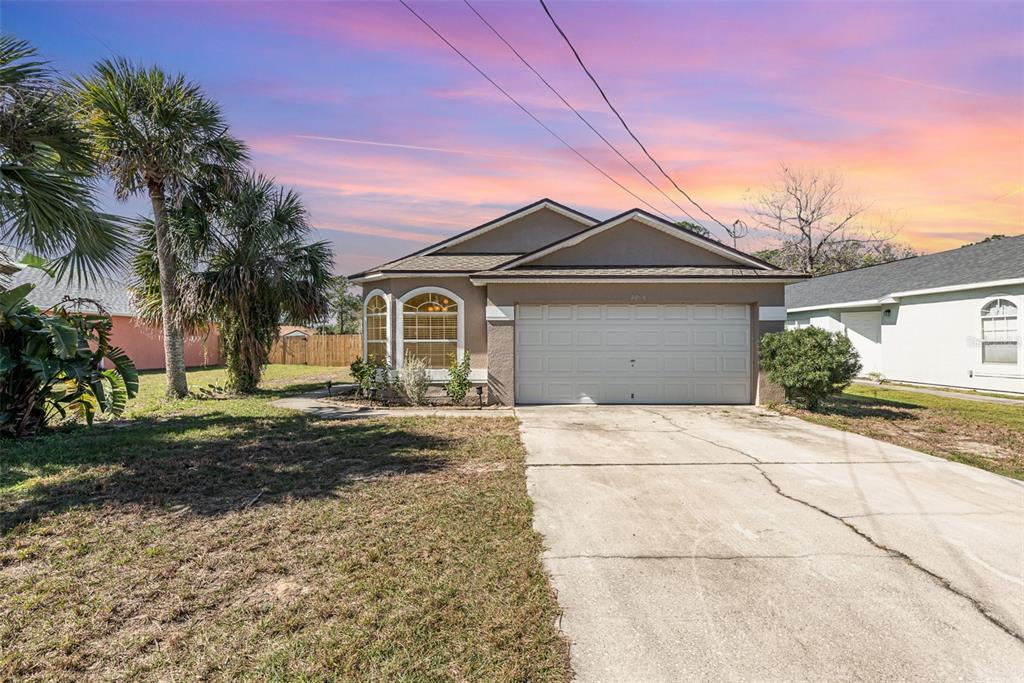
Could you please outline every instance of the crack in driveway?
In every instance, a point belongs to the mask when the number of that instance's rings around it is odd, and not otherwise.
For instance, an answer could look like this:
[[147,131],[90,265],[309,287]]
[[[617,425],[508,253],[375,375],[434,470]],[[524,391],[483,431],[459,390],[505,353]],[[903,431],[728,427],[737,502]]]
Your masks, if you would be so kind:
[[[949,579],[923,566],[905,553],[883,544],[848,520],[808,501],[786,493],[781,488],[761,466],[767,464],[776,464],[766,462],[750,453],[734,447],[726,446],[696,435],[682,427],[671,419],[653,409],[641,408],[644,412],[660,417],[680,431],[696,439],[717,447],[739,454],[752,460],[752,465],[762,476],[777,494],[787,499],[807,507],[840,523],[874,547],[894,557],[898,558],[910,566],[925,574],[945,590],[967,601],[986,619],[1017,640],[1024,644],[1024,635],[1002,620],[978,599],[953,585]],[[852,466],[862,463],[845,463]]]

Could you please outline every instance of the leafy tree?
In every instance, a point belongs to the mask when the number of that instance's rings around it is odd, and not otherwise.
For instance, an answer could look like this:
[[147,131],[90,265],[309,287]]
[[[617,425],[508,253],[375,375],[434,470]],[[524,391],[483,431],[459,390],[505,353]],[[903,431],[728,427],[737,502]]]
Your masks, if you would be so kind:
[[334,324],[319,326],[318,331],[328,334],[358,334],[361,330],[362,299],[358,294],[352,291],[352,287],[348,280],[345,276],[336,276],[332,281],[329,296],[329,314],[334,320]]
[[829,274],[917,255],[911,247],[892,242],[892,236],[864,225],[866,206],[848,201],[843,196],[842,180],[836,175],[813,171],[795,171],[783,165],[778,183],[761,194],[750,209],[755,226],[776,236],[776,243],[756,255],[782,268],[817,275]]
[[699,224],[688,221],[682,220],[676,222],[676,226],[695,233],[703,237],[712,238],[710,231],[705,227]]
[[113,179],[119,200],[141,192],[147,193],[153,209],[153,230],[158,267],[168,396],[181,397],[187,393],[183,338],[180,321],[175,317],[178,295],[174,247],[167,228],[168,204],[177,207],[188,197],[202,206],[239,175],[248,156],[244,145],[228,133],[228,126],[219,106],[181,75],[170,75],[155,66],[147,68],[121,58],[96,63],[93,74],[76,80],[77,94],[83,108],[82,119],[92,137],[100,164]]
[[[0,241],[29,251],[43,261],[52,261],[58,279],[67,275],[83,279],[123,267],[130,245],[128,225],[120,218],[96,210],[95,181],[97,170],[86,134],[76,121],[73,101],[48,64],[36,57],[37,51],[27,42],[5,33],[0,38]],[[9,256],[0,251],[0,261]]]
[[830,395],[837,394],[847,387],[862,368],[857,351],[845,335],[815,327],[807,327],[763,335],[761,340],[760,353],[761,365],[770,381],[779,385],[784,389],[787,401],[802,405],[813,411],[818,409],[823,399]]
[[[228,387],[239,392],[253,392],[257,387],[281,322],[298,325],[327,315],[333,257],[326,242],[308,242],[311,232],[304,207],[298,194],[284,190],[262,175],[247,175],[206,211],[173,212],[167,223],[171,244],[179,244],[176,286],[180,293],[178,318],[197,325],[208,320],[218,323],[228,374]],[[136,275],[143,285],[136,293],[143,316],[152,316],[157,309],[155,297],[163,286],[162,273],[158,287],[152,267],[154,239],[143,240],[150,256],[138,258]]]
[[[122,350],[110,344],[111,318],[93,302],[81,300],[60,304],[47,313],[28,303],[25,297],[34,286],[26,284],[0,293],[0,435],[20,437],[34,434],[54,418],[75,414],[91,423],[96,413],[103,412],[116,416],[122,413],[128,400],[138,392],[138,375],[133,363]],[[73,311],[74,306],[90,304],[102,312],[96,314]],[[104,370],[105,361],[114,366]]]

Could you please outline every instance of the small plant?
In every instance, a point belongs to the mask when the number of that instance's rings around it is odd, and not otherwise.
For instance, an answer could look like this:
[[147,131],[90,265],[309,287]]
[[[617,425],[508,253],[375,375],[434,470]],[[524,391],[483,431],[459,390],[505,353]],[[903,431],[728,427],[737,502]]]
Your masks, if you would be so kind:
[[399,372],[399,382],[403,393],[413,405],[423,405],[426,401],[426,395],[430,382],[428,370],[426,362],[419,358],[411,357],[406,359],[405,363]]
[[370,362],[375,366],[371,376],[371,395],[381,402],[387,402],[395,395],[401,393],[401,387],[396,377],[394,372],[385,360],[375,360]]
[[[66,419],[71,414],[85,420],[90,426],[97,412],[119,416],[138,391],[138,374],[133,363],[122,350],[109,344],[113,321],[95,302],[82,299],[67,301],[45,312],[30,304],[25,297],[34,286],[27,284],[0,292],[0,435],[30,436],[56,418]],[[95,306],[101,313],[85,313],[71,309],[85,305]]]
[[861,369],[859,355],[847,337],[839,333],[833,333],[814,326],[765,335],[760,342],[761,364],[769,380],[783,387],[788,402],[802,405],[813,411],[817,410],[825,397],[839,393],[848,386]]
[[374,361],[364,361],[361,357],[357,357],[350,365],[350,371],[358,387],[359,393],[363,398],[368,398],[373,387],[373,378],[376,368]]
[[445,392],[451,399],[454,404],[462,404],[472,385],[469,378],[470,372],[470,356],[468,352],[464,352],[461,362],[456,354],[452,354],[452,359],[449,371],[450,378],[444,387]]
[[886,383],[886,379],[884,375],[880,372],[875,371],[875,372],[866,373],[866,377],[870,380],[879,384]]

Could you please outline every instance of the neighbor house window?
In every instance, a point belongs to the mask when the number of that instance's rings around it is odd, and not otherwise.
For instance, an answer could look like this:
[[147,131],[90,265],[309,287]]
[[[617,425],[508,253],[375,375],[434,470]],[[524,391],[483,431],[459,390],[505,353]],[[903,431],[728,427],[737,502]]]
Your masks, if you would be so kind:
[[416,294],[402,301],[402,327],[403,361],[413,358],[423,359],[429,369],[446,369],[450,366],[452,357],[457,353],[459,345],[459,304],[454,297],[438,290]]
[[387,302],[382,294],[373,294],[366,300],[364,326],[366,342],[366,360],[387,360],[388,334],[388,325]]
[[981,310],[982,334],[982,362],[987,363],[993,363],[1016,364],[1018,355],[1018,315],[1017,306],[1008,300],[1000,298],[990,301]]

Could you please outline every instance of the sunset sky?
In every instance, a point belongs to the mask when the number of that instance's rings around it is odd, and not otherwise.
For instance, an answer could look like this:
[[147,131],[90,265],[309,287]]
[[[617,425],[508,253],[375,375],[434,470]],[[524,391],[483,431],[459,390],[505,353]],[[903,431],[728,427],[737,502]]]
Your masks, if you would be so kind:
[[[551,2],[552,11],[627,121],[678,183],[725,223],[743,217],[750,197],[772,181],[781,163],[842,173],[850,197],[871,204],[871,223],[899,228],[899,239],[927,252],[946,249],[995,233],[1024,234],[1024,3],[701,3]],[[436,38],[396,1],[373,3],[2,2],[2,28],[32,41],[63,73],[86,73],[95,60],[116,54],[184,73],[222,104],[236,134],[249,142],[255,168],[302,192],[319,232],[335,246],[339,272],[350,273],[402,255],[546,195],[602,218],[639,204],[546,133]],[[411,5],[535,114],[615,178],[664,212],[682,218],[680,212],[616,157],[516,59],[462,2],[436,3],[410,0]],[[472,2],[477,9],[622,152],[679,200],[610,113],[537,3]],[[134,201],[117,209],[129,213],[145,211],[145,203]],[[756,250],[765,238],[752,235],[739,247]]]

